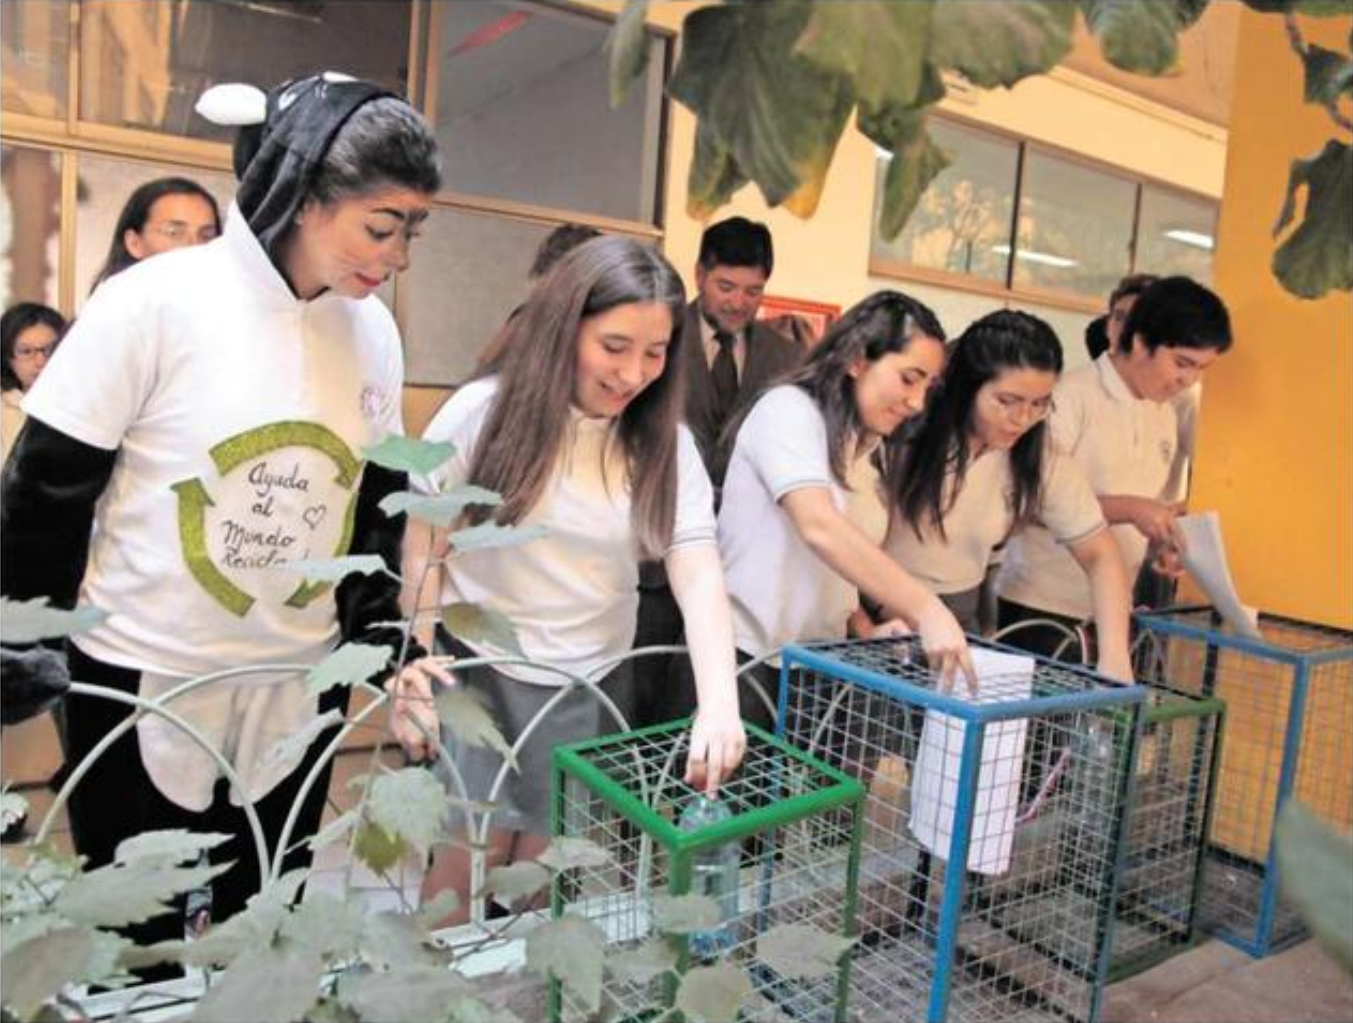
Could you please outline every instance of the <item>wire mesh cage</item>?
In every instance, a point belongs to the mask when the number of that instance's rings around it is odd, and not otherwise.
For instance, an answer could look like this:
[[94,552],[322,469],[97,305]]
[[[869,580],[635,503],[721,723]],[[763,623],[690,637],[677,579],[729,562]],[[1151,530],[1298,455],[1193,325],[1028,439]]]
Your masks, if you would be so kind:
[[1224,705],[1221,700],[1156,688],[1151,690],[1143,707],[1141,732],[1135,757],[1134,797],[1130,808],[1123,868],[1120,877],[1109,980],[1116,980],[1144,970],[1188,946],[1194,939],[1201,892],[1207,831],[1220,749]]
[[1190,608],[1138,615],[1139,627],[1154,640],[1153,674],[1141,680],[1190,693],[1218,697],[1226,703],[1226,732],[1221,754],[1203,880],[1199,927],[1258,957],[1302,939],[1306,932],[1295,911],[1280,898],[1273,828],[1283,801],[1294,797],[1331,825],[1343,830],[1353,827],[1353,632],[1266,614],[1258,616],[1259,638],[1246,636],[1225,627],[1211,608]]
[[[864,789],[859,781],[748,725],[748,748],[738,772],[718,788],[718,814],[710,815],[708,802],[682,780],[689,721],[678,721],[554,750],[554,835],[588,839],[607,853],[605,864],[575,867],[558,876],[552,891],[552,916],[577,915],[598,925],[606,935],[607,964],[656,940],[677,951],[675,972],[605,970],[600,1018],[653,1019],[673,1008],[679,977],[692,967],[720,962],[744,967],[755,992],[738,1019],[844,1020],[849,956],[841,953],[834,968],[811,979],[782,977],[759,956],[758,940],[773,929],[792,925],[843,938],[853,933]],[[663,930],[662,900],[693,893],[711,896],[721,907],[719,924],[679,936]],[[552,984],[551,1007],[553,1019],[575,1019],[589,1014],[563,984]]]
[[971,640],[982,681],[977,694],[940,691],[914,640],[875,640],[785,649],[780,697],[780,727],[788,741],[867,784],[858,898],[859,936],[850,972],[849,1019],[866,1023],[892,1023],[897,1020],[1094,1020],[1108,964],[1126,804],[1144,687],[1112,685],[1089,672]]

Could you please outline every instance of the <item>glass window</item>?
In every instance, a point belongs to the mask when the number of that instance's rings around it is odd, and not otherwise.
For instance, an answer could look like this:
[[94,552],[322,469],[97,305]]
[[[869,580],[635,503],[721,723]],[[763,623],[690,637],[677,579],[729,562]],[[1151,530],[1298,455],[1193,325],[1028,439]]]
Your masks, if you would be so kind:
[[1104,299],[1129,268],[1136,184],[1128,179],[1027,147],[1019,213],[1013,285],[1052,289]]
[[223,220],[235,190],[234,178],[225,173],[182,168],[81,154],[78,159],[78,204],[76,212],[75,277],[75,303],[78,310],[87,298],[96,277],[106,260],[115,227],[125,202],[136,188],[153,179],[169,176],[187,177],[201,185],[216,198]]
[[1207,285],[1212,281],[1215,228],[1218,212],[1215,202],[1151,185],[1143,185],[1137,240],[1135,267],[1137,271],[1161,275],[1185,274]]
[[194,113],[193,106],[204,89],[222,82],[245,82],[268,88],[290,78],[332,69],[378,82],[402,94],[407,92],[411,7],[407,0],[371,0],[337,3],[326,0],[225,0],[163,0],[153,3],[130,3],[123,0],[84,0],[81,24],[81,118],[99,123],[221,141],[232,138],[231,129],[213,125]]
[[607,62],[602,50],[610,25],[595,18],[542,6],[502,2],[437,5],[433,8],[440,21],[431,38],[439,40],[436,71],[435,122],[446,174],[446,187],[452,191],[655,224],[659,181],[664,41],[655,35],[646,76],[634,85],[624,106],[613,111],[608,103]]
[[4,309],[19,301],[36,301],[55,307],[58,303],[58,276],[61,187],[61,156],[51,151],[6,144],[0,147],[0,249],[0,295]]
[[[875,234],[873,254],[879,258],[991,280],[1004,284],[1009,257],[1008,247],[1019,150],[1018,143],[997,136],[977,132],[937,119],[929,120],[931,138],[950,156],[951,164],[930,183],[901,233],[890,243]],[[891,156],[879,157],[874,224],[882,198],[884,176]]]
[[67,112],[69,35],[69,9],[65,0],[6,0],[0,7],[0,54],[3,86],[0,92],[0,103],[5,111],[64,120]]

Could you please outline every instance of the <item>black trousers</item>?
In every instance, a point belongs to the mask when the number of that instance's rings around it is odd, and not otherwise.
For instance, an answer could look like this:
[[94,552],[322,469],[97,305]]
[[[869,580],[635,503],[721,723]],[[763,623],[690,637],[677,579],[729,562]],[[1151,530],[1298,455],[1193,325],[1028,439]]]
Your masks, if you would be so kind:
[[[1068,637],[1064,632],[1048,626],[1034,625],[1014,631],[1009,638],[1001,641],[1032,653],[1074,664],[1082,664],[1080,643],[1068,641]],[[1011,625],[1036,619],[1048,619],[1073,630],[1082,624],[1078,619],[1030,607],[1000,598],[998,602],[998,628],[1003,629]],[[1090,664],[1094,663],[1092,649]]]
[[[208,852],[213,865],[233,861],[233,867],[212,881],[212,920],[217,923],[240,911],[261,885],[256,852],[244,811],[230,803],[228,782],[218,781],[212,804],[203,813],[184,809],[161,795],[142,765],[137,734],[134,728],[108,748],[71,794],[68,810],[76,851],[88,859],[87,868],[109,864],[120,841],[144,832],[174,828],[230,834],[230,839]],[[127,705],[103,699],[74,695],[67,697],[68,763],[73,770],[102,738],[133,711]],[[337,725],[312,743],[299,767],[254,805],[266,837],[269,853],[274,855],[283,825],[306,776],[337,731]],[[70,643],[69,658],[72,679],[134,693],[139,689],[140,672],[96,661]],[[332,761],[328,762],[307,796],[289,840],[291,846],[317,833],[329,787]],[[125,929],[122,933],[141,944],[184,937],[184,900],[180,897],[173,911]],[[346,709],[348,690],[344,687],[331,689],[321,697],[319,710]],[[308,845],[286,855],[283,871],[308,867],[313,857]]]

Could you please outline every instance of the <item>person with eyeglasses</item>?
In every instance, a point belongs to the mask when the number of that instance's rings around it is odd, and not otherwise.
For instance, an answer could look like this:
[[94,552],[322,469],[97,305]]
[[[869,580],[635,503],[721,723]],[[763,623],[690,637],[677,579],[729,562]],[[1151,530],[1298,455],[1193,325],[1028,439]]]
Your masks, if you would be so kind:
[[207,243],[221,234],[221,217],[216,199],[200,184],[184,177],[164,177],[142,184],[128,198],[118,218],[105,262],[91,286],[91,292],[112,276],[149,257],[180,248]]
[[3,339],[3,359],[0,365],[0,462],[6,457],[26,418],[21,403],[23,396],[42,373],[67,327],[67,321],[58,311],[40,303],[21,302],[8,309],[0,320],[0,335]]
[[[1179,437],[1174,399],[1198,382],[1208,367],[1233,344],[1228,311],[1216,293],[1184,276],[1155,280],[1137,299],[1120,330],[1111,331],[1112,347],[1094,362],[1067,375],[1057,386],[1049,428],[1054,440],[1084,471],[1116,539],[1129,583],[1137,577],[1151,547],[1159,571],[1177,577],[1183,540],[1176,518],[1182,509],[1169,490]],[[1042,618],[1074,626],[1092,611],[1091,596],[1072,558],[1045,525],[1034,525],[1011,538],[997,584],[999,624]],[[1059,632],[1021,631],[1020,644],[1042,653],[1061,644]]]
[[1129,592],[1123,564],[1094,493],[1079,466],[1055,448],[1047,421],[1054,412],[1054,391],[1064,363],[1061,344],[1048,323],[1026,312],[999,310],[977,320],[953,343],[935,395],[917,432],[907,445],[902,471],[895,478],[890,525],[884,546],[891,557],[941,598],[969,632],[978,632],[979,591],[995,551],[1013,535],[1038,523],[1068,555],[1087,581],[1099,637],[1099,670],[1127,682],[1131,677],[1128,649]]

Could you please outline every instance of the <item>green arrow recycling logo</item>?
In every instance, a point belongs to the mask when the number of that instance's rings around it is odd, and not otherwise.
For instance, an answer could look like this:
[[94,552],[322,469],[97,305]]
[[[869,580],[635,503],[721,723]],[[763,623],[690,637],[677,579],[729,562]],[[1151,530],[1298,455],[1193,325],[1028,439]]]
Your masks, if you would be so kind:
[[233,615],[244,617],[261,597],[300,610],[333,588],[331,582],[299,582],[278,569],[290,561],[343,556],[351,543],[361,462],[342,439],[326,428],[312,422],[284,421],[252,429],[217,444],[209,452],[219,478],[210,488],[198,477],[182,480],[171,487],[177,496],[179,537],[188,571],[210,596]]

